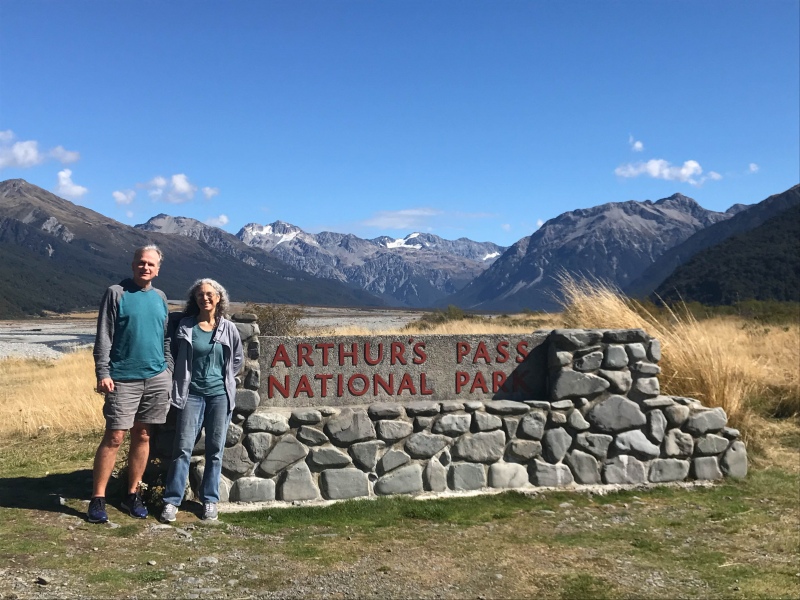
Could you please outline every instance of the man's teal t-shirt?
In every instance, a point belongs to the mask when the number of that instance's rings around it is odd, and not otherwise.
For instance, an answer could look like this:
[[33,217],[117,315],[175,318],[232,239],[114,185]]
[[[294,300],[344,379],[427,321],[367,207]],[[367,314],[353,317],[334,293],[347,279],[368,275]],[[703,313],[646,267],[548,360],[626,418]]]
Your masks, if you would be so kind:
[[113,342],[110,355],[110,375],[112,379],[122,381],[148,379],[164,371],[167,367],[164,352],[164,329],[168,310],[163,298],[153,289],[145,290],[135,289],[125,289],[120,299],[115,325]]
[[192,367],[191,380],[189,388],[189,393],[201,396],[217,396],[226,394],[223,372],[223,361],[224,361],[222,344],[212,342],[214,331],[205,332],[196,324],[192,330]]

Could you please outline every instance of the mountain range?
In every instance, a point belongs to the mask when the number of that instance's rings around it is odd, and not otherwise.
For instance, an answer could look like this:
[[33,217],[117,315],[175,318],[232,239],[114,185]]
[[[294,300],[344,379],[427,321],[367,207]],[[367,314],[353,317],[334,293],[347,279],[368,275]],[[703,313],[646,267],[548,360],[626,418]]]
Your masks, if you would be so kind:
[[[466,309],[510,312],[525,308],[549,310],[558,307],[556,277],[565,272],[605,281],[632,295],[645,296],[655,291],[669,298],[671,272],[723,243],[753,245],[752,240],[736,241],[746,233],[765,225],[800,203],[800,185],[753,205],[736,204],[725,212],[708,211],[691,198],[677,194],[658,200],[616,202],[562,213],[510,247],[463,238],[452,241],[419,231],[398,239],[384,236],[372,239],[331,232],[312,234],[281,220],[264,226],[251,222],[234,235],[190,218],[162,214],[132,228],[18,179],[0,182],[0,276],[14,284],[0,289],[0,315],[13,316],[49,310],[62,311],[95,306],[105,287],[125,275],[134,248],[147,242],[160,244],[167,257],[158,284],[170,298],[180,299],[193,280],[202,276],[217,278],[227,286],[234,300],[319,305],[438,307],[454,304]],[[783,235],[789,240],[771,254],[791,252],[796,246],[791,227]],[[789,292],[798,287],[786,270],[772,269],[776,277],[782,277]],[[705,289],[702,282],[683,287],[684,291]],[[766,281],[763,290],[777,290],[781,285]],[[771,244],[754,232],[762,249]],[[712,265],[726,262],[712,256]]]

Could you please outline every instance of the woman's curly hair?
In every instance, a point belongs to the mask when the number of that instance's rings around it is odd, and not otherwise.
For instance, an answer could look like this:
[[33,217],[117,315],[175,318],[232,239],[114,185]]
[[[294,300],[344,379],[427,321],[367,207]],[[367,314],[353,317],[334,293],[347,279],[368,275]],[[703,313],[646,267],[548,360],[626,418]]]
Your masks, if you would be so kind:
[[188,291],[188,298],[183,312],[185,316],[193,316],[199,314],[200,310],[195,296],[202,285],[206,284],[210,286],[215,290],[219,297],[219,301],[216,308],[214,317],[224,316],[228,317],[229,301],[229,297],[227,292],[223,286],[213,279],[207,278],[196,280]]

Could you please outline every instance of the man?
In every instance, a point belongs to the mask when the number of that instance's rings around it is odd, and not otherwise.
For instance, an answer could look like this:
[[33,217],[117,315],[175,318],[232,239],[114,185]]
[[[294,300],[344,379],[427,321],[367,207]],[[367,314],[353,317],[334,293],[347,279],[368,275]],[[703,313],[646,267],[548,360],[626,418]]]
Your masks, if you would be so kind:
[[149,457],[150,429],[152,425],[164,423],[168,412],[173,366],[167,333],[168,308],[165,294],[151,285],[158,273],[163,257],[158,247],[149,245],[136,249],[132,265],[133,277],[108,288],[103,298],[98,316],[94,353],[98,392],[105,394],[104,415],[106,422],[106,431],[95,455],[93,471],[93,492],[88,511],[88,522],[103,523],[108,520],[105,501],[106,487],[113,469],[118,451],[126,432],[130,429],[130,449],[128,459],[128,493],[121,507],[135,518],[146,518],[148,513],[137,490]]

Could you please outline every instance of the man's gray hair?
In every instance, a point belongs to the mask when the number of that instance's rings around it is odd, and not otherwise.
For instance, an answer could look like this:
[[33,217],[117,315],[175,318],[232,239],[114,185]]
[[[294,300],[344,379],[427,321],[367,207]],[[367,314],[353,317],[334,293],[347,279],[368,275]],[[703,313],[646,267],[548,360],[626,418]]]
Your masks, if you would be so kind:
[[199,314],[199,306],[195,297],[197,292],[202,285],[206,284],[210,286],[215,290],[219,297],[219,301],[215,311],[215,318],[221,316],[227,316],[229,307],[229,297],[227,292],[223,286],[213,279],[207,278],[196,280],[188,291],[188,297],[183,313],[187,316],[193,316]]
[[161,266],[163,259],[163,254],[160,248],[154,244],[150,244],[135,249],[133,261],[135,262],[140,259],[144,252],[149,251],[155,252],[159,258],[159,266]]

